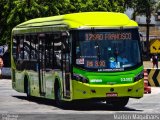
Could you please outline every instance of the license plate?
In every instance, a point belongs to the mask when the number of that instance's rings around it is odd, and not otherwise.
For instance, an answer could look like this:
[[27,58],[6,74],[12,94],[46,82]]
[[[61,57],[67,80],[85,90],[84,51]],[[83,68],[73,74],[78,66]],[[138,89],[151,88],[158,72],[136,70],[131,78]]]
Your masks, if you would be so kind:
[[106,93],[106,96],[109,97],[117,97],[119,95],[116,93]]

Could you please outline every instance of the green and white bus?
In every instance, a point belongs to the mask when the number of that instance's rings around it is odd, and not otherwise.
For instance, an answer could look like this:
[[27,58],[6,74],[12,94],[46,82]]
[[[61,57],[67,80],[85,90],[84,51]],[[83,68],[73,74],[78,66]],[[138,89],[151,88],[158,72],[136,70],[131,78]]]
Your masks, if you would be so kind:
[[12,85],[15,90],[19,92],[23,92],[27,94],[27,96],[33,96],[51,99],[54,99],[58,105],[63,101],[87,100],[104,101],[117,107],[124,107],[128,102],[129,98],[139,98],[143,97],[144,90],[143,73],[143,67],[141,53],[140,40],[137,23],[131,20],[123,13],[105,12],[84,12],[80,13],[76,13],[40,18],[32,19],[16,26],[12,31],[11,51],[12,53],[11,57],[12,75]]

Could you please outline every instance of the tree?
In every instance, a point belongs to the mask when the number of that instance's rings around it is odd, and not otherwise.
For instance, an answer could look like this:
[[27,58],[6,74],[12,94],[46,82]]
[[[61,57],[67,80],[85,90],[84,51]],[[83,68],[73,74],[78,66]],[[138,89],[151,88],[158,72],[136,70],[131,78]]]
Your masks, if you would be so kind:
[[126,6],[132,8],[133,8],[134,12],[133,15],[133,19],[135,20],[137,15],[145,15],[146,17],[146,38],[147,56],[149,56],[149,51],[150,53],[149,48],[149,31],[151,19],[151,15],[154,14],[157,7],[156,1],[154,0],[135,0],[129,1],[131,0],[125,0]]
[[0,5],[0,10],[2,11],[0,14],[1,19],[0,20],[0,24],[1,28],[0,29],[0,42],[1,40],[0,44],[9,43],[10,39],[11,32],[12,30],[16,25],[33,18],[42,17],[52,16],[57,15],[69,13],[81,12],[98,11],[107,11],[124,12],[124,10],[125,10],[123,6],[124,0],[1,0]]
[[6,32],[7,28],[7,24],[6,21],[7,11],[5,10],[5,6],[7,3],[7,1],[6,0],[2,0],[0,3],[0,12],[1,10],[0,15],[0,19],[1,17],[0,22],[0,45],[5,44],[7,39],[6,37],[7,35],[7,30]]
[[2,19],[0,21],[1,31],[0,38],[2,42],[0,44],[10,43],[10,38],[11,32],[13,28],[14,27],[18,24],[25,21],[36,17],[40,17],[40,16],[45,14],[45,11],[47,11],[47,7],[40,5],[34,0],[29,0],[29,2],[24,0],[3,0],[3,2],[0,2],[0,6],[2,12],[1,13]]
[[99,11],[114,12],[124,12],[125,8],[124,9],[122,2],[123,4],[124,0],[70,0],[70,4],[72,7],[70,8],[73,8],[69,10],[72,12],[84,12],[95,11]]

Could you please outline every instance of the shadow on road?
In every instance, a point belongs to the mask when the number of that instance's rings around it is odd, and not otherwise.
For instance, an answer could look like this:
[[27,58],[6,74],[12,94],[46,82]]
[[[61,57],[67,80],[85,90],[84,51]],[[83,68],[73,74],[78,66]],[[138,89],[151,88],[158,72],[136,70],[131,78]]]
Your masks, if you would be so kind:
[[108,105],[104,102],[90,102],[82,101],[84,102],[80,101],[69,102],[65,102],[60,106],[58,106],[56,105],[54,100],[45,99],[36,97],[27,98],[26,96],[11,96],[22,100],[26,100],[32,102],[36,102],[38,104],[47,105],[57,107],[64,110],[68,110],[83,111],[95,111],[93,110],[100,111],[142,111],[144,110],[133,109],[135,108],[126,107],[119,109],[114,107],[110,105]]

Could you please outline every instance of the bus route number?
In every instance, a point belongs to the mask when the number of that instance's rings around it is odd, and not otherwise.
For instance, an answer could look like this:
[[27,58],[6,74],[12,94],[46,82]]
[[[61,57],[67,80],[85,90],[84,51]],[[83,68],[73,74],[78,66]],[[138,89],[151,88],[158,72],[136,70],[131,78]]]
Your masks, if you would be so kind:
[[87,67],[105,67],[106,65],[105,61],[103,60],[99,61],[87,61]]

